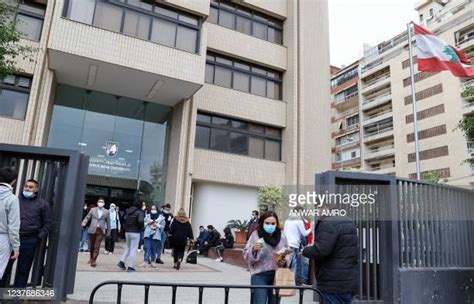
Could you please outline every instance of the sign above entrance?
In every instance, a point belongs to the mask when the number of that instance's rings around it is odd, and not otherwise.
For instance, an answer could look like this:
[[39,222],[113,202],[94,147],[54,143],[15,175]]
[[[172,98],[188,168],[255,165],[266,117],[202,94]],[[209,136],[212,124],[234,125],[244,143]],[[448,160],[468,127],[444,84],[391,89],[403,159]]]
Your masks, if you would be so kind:
[[118,152],[118,148],[119,144],[118,142],[108,141],[107,140],[105,148],[105,152],[106,156],[111,157],[112,157],[116,156]]

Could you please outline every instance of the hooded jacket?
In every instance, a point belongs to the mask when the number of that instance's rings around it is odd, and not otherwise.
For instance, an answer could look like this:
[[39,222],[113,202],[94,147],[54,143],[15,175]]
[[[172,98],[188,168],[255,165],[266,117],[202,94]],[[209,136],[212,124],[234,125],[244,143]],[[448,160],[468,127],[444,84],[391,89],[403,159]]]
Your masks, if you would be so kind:
[[20,246],[19,232],[20,228],[20,213],[19,200],[13,193],[12,187],[8,184],[0,183],[0,234],[8,234],[10,243],[12,250],[18,251]]
[[355,294],[358,290],[359,281],[358,258],[358,239],[356,226],[350,218],[346,216],[329,216],[320,218],[315,228],[314,245],[307,247],[303,250],[303,255],[315,261],[315,274],[318,287],[321,291],[328,293],[346,293]]
[[176,215],[174,218],[170,226],[170,230],[169,231],[171,235],[171,240],[172,246],[184,247],[186,244],[188,239],[194,239],[193,234],[192,228],[188,218],[189,217]]

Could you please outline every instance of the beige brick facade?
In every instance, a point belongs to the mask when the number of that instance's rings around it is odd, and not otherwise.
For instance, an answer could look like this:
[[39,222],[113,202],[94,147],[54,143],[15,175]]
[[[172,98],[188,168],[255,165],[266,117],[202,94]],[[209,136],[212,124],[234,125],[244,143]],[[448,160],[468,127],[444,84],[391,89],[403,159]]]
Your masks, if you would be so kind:
[[[148,90],[155,82],[168,88],[169,100],[181,95],[181,100],[164,102],[173,107],[169,137],[166,179],[166,201],[172,203],[175,208],[182,207],[191,210],[191,191],[194,183],[217,183],[254,188],[266,185],[310,185],[314,183],[314,174],[330,169],[330,110],[326,107],[329,96],[329,47],[327,9],[327,1],[294,0],[255,0],[235,1],[241,5],[283,21],[283,44],[277,44],[208,22],[203,23],[199,36],[199,49],[197,53],[183,51],[71,20],[64,16],[66,0],[49,1],[40,42],[25,42],[37,47],[35,62],[18,62],[26,74],[34,76],[25,121],[0,117],[0,142],[43,146],[47,145],[50,124],[57,84],[66,84],[128,97],[160,103],[160,94],[154,98]],[[282,129],[281,162],[194,148],[197,111],[207,112]],[[282,100],[272,99],[211,84],[204,83],[207,50],[282,72]],[[208,19],[210,0],[164,0],[160,2],[203,18]]]

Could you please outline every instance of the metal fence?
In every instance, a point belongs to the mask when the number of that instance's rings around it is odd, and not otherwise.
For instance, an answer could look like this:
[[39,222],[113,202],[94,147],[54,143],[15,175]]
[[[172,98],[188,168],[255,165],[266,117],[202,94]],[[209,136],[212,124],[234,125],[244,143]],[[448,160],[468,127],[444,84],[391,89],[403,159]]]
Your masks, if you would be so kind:
[[353,219],[357,227],[359,239],[359,289],[355,303],[474,303],[474,191],[449,186],[399,178],[385,175],[331,171],[316,175],[316,192],[324,192],[340,194],[377,193],[375,204],[360,205],[356,208],[346,205],[338,206],[347,211],[347,215]]
[[[4,144],[0,144],[0,167],[15,166],[19,172],[15,193],[20,193],[26,180],[33,178],[39,181],[39,196],[50,204],[52,215],[52,227],[47,239],[43,240],[36,253],[28,285],[35,287],[44,287],[55,288],[58,300],[65,299],[67,294],[73,292],[79,239],[81,213],[76,211],[82,208],[84,199],[86,178],[88,166],[88,157],[75,151]],[[6,278],[6,285],[8,286],[12,278]],[[12,277],[16,274],[12,273]]]
[[[204,300],[204,289],[219,289],[224,291],[224,303],[228,304],[230,299],[230,292],[232,289],[237,290],[250,290],[250,304],[261,304],[259,303],[255,303],[252,296],[256,289],[272,289],[277,299],[277,304],[280,303],[279,295],[281,290],[285,289],[286,290],[291,289],[297,291],[299,300],[298,304],[303,304],[304,295],[304,291],[313,292],[319,296],[321,296],[319,289],[309,286],[280,286],[258,285],[235,285],[213,284],[200,284],[178,283],[141,282],[123,281],[105,281],[95,286],[90,295],[88,303],[93,304],[98,290],[107,285],[117,285],[116,303],[118,304],[122,303],[122,292],[124,286],[144,286],[144,304],[148,304],[150,299],[149,295],[151,287],[164,287],[171,288],[171,303],[173,304],[177,303],[177,294],[178,288],[187,288],[198,289],[198,296],[197,303],[202,304]],[[237,299],[240,301],[243,299]]]

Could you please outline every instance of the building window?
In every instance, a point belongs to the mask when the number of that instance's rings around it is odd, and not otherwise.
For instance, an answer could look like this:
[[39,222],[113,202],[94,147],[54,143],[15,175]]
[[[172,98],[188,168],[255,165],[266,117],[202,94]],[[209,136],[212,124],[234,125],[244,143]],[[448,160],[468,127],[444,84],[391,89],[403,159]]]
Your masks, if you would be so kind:
[[343,74],[336,77],[331,80],[331,88],[334,88],[354,78],[358,76],[358,69],[356,66],[355,68]]
[[8,75],[0,84],[0,116],[3,116],[22,120],[25,119],[32,79],[28,77],[22,76]]
[[281,100],[282,92],[282,74],[279,72],[227,57],[212,53],[208,53],[206,63],[206,73],[205,78],[206,82],[229,88],[254,94],[274,99]]
[[347,118],[347,127],[349,127],[355,125],[359,123],[359,115],[357,115]]
[[283,26],[282,21],[262,14],[254,11],[250,9],[228,1],[222,0],[212,0],[210,9],[209,22],[217,24],[243,33],[249,35],[275,43],[279,44],[283,44]]
[[16,28],[21,34],[22,38],[31,40],[35,41],[39,41],[41,37],[41,33],[43,25],[45,13],[46,6],[35,2],[30,0],[25,0],[20,2],[17,7],[17,12],[15,17],[15,21],[17,22]]
[[236,154],[277,161],[281,161],[281,129],[229,118],[202,113],[198,113],[197,120],[195,143],[195,147],[223,152]]
[[189,52],[198,53],[200,31],[202,22],[200,18],[156,3],[150,0],[70,0],[67,12],[68,18],[104,29],[124,34],[130,36],[150,41]]

